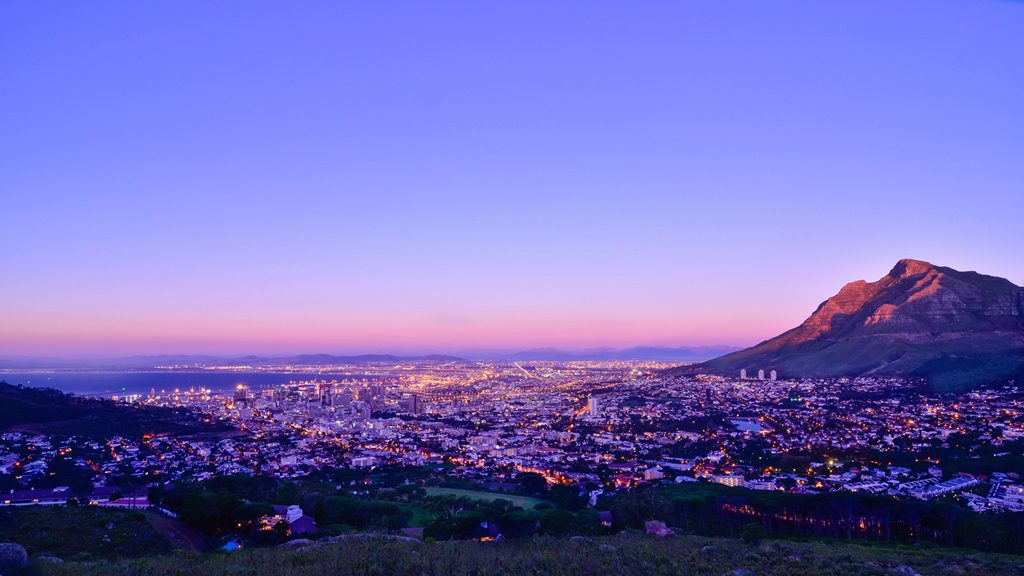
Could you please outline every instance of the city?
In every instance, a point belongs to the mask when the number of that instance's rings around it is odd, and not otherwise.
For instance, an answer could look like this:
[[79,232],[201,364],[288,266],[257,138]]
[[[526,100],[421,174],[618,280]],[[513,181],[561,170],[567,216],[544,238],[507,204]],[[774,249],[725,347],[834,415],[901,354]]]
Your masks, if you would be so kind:
[[410,1],[66,2],[0,1],[0,576],[1024,576],[1024,106],[1024,2],[961,0],[542,2]]
[[[0,436],[0,473],[16,486],[0,505],[63,503],[71,496],[60,476],[85,477],[97,487],[126,493],[118,481],[145,487],[183,479],[204,480],[220,475],[257,474],[298,479],[324,469],[366,469],[454,464],[448,475],[491,486],[522,471],[542,474],[549,483],[572,486],[594,504],[601,493],[652,483],[712,482],[732,487],[810,494],[850,490],[919,499],[954,498],[978,512],[1024,511],[1024,493],[1015,458],[1008,458],[1024,437],[1021,390],[1015,384],[958,395],[924,394],[914,381],[869,378],[785,380],[770,376],[740,377],[663,375],[670,365],[653,362],[470,362],[386,364],[320,367],[333,378],[310,378],[301,373],[273,387],[216,392],[206,389],[164,390],[114,399],[128,404],[186,407],[205,419],[227,424],[231,431],[218,438],[199,440],[167,434],[97,441],[10,432]],[[123,498],[116,505],[149,506],[140,493],[131,504]],[[66,492],[63,500],[51,489],[31,489],[41,482]]]

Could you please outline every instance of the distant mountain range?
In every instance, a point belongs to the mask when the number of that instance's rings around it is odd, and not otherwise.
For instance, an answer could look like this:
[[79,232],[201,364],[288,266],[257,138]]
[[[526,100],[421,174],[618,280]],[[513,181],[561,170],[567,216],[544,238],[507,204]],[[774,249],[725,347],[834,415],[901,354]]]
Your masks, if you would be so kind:
[[875,282],[858,281],[847,284],[838,293],[821,304],[803,324],[756,346],[676,371],[683,372],[702,371],[737,376],[742,368],[754,373],[760,369],[778,371],[780,377],[887,376],[926,378],[937,389],[958,390],[1024,376],[1024,289],[1005,279],[971,272],[963,272],[922,261],[906,259],[899,261],[887,275]]
[[[56,358],[0,357],[0,368],[10,370],[50,369],[69,370],[79,369],[100,370],[138,370],[174,366],[180,367],[195,366],[217,367],[222,366],[245,366],[260,367],[290,365],[297,366],[318,366],[344,364],[363,364],[385,362],[462,362],[468,359],[457,356],[433,354],[419,356],[380,354],[346,355],[316,354],[304,354],[288,356],[267,356],[251,355],[239,357],[228,357],[205,355],[146,355],[109,359],[76,360]],[[471,354],[472,359],[485,360],[526,361],[628,360],[642,360],[672,362],[698,362],[740,349],[727,346],[699,346],[695,347],[637,347],[625,349],[604,348],[570,351],[553,348],[541,348],[512,353]]]
[[517,361],[562,361],[585,360],[639,360],[673,362],[698,362],[738,350],[740,347],[726,346],[697,346],[693,347],[636,347],[624,349],[606,348],[597,348],[578,351],[570,351],[554,348],[538,348],[523,351],[496,358]]

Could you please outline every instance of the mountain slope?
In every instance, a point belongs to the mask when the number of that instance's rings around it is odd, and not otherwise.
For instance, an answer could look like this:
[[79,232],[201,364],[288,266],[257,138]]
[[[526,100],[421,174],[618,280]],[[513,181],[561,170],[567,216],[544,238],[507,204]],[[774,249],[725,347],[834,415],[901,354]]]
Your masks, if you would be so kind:
[[939,389],[963,389],[1024,374],[1024,289],[1005,279],[936,266],[925,261],[901,260],[887,275],[875,282],[855,281],[843,287],[836,295],[823,302],[802,325],[750,348],[717,358],[698,366],[700,370],[736,376],[742,368],[754,373],[759,369],[777,370],[781,377],[858,376],[862,375],[924,377]]
[[104,439],[112,435],[131,436],[141,436],[146,433],[197,433],[220,432],[227,430],[223,425],[205,423],[188,409],[124,404],[112,401],[76,396],[51,389],[9,385],[0,378],[0,432],[15,431],[63,435],[76,435]]

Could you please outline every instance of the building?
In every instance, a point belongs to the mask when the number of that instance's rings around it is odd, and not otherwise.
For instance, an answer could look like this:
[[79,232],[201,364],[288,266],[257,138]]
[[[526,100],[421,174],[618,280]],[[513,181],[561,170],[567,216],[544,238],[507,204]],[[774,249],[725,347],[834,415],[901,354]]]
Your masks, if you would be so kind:
[[594,396],[590,396],[588,402],[588,411],[591,418],[601,418],[600,403],[598,397]]
[[234,403],[236,406],[241,405],[248,405],[249,399],[248,392],[248,388],[243,384],[237,384],[233,397]]
[[653,467],[644,471],[644,477],[645,481],[651,481],[664,478],[665,475],[663,471],[660,467]]
[[759,369],[758,372],[758,377],[757,375],[758,380],[764,380],[765,378],[765,373],[763,369]]
[[399,401],[399,407],[406,412],[414,415],[420,413],[420,403],[417,394],[413,393],[404,393]]
[[777,374],[776,370],[771,370],[769,374],[769,378],[772,382],[777,380]]
[[743,380],[747,379],[747,370],[745,369],[741,369],[740,374],[740,378]]
[[712,482],[725,485],[731,487],[745,487],[745,482],[744,477],[737,475],[715,475],[710,478]]

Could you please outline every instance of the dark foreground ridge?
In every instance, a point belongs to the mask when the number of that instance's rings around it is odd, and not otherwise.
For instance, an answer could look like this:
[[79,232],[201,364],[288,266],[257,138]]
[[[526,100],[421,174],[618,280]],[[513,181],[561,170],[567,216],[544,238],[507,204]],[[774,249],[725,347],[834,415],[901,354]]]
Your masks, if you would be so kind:
[[622,576],[695,575],[764,576],[913,575],[917,574],[964,575],[1019,574],[1020,557],[958,551],[771,541],[748,543],[737,540],[679,536],[664,538],[629,534],[595,538],[538,538],[521,541],[489,542],[420,542],[402,537],[341,538],[334,542],[203,555],[185,553],[112,562],[38,562],[30,569],[41,576],[106,576],[156,574],[171,576],[220,576],[224,574],[256,576],[286,574],[293,576],[381,576],[478,574],[491,576],[616,574]]
[[695,366],[676,369],[681,373],[708,372],[736,377],[743,368],[752,374],[776,370],[781,378],[870,376],[926,378],[935,390],[961,390],[984,384],[996,383],[1024,376],[1024,289],[1005,279],[972,272],[963,272],[922,261],[906,259],[899,261],[887,275],[875,282],[858,281],[847,284],[835,295],[824,302],[799,326],[751,348],[726,355]]
[[74,435],[104,439],[116,435],[131,437],[157,433],[185,433],[216,432],[227,430],[223,425],[201,421],[190,410],[151,406],[129,405],[121,402],[76,396],[51,389],[9,385],[0,379],[0,432],[23,431],[38,433]]

